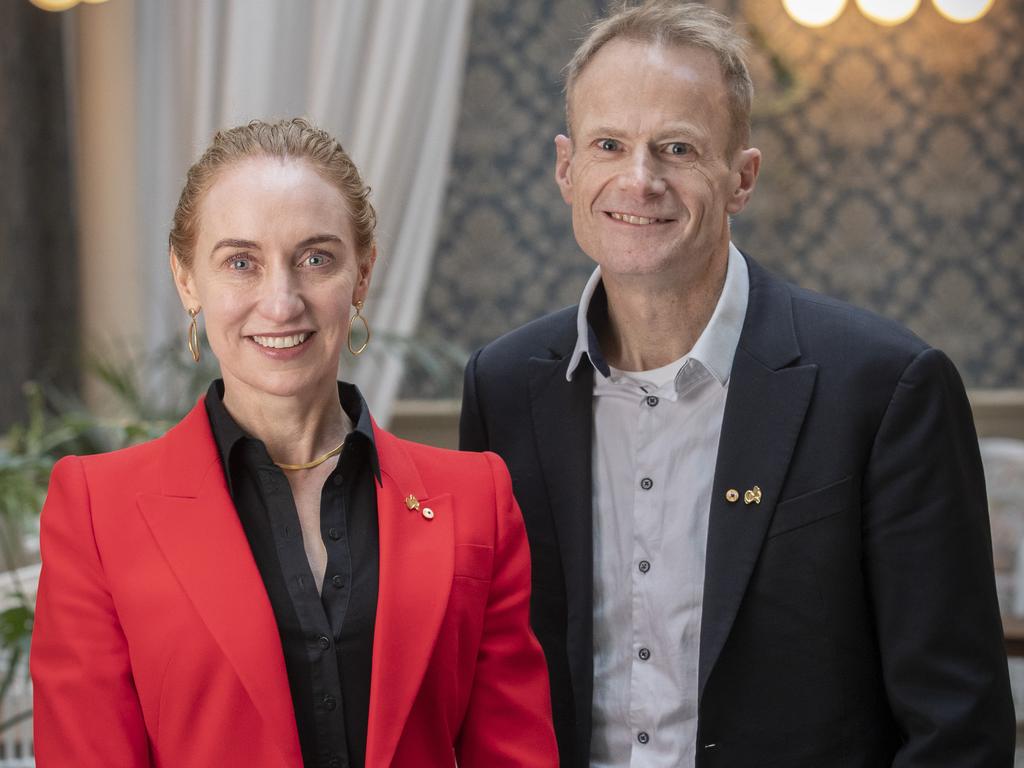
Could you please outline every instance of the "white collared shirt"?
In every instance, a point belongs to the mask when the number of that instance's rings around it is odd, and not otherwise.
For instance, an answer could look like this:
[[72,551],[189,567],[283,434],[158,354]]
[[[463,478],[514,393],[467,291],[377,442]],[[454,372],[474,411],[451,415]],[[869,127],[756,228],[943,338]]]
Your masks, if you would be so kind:
[[726,281],[711,319],[689,353],[668,366],[650,372],[625,372],[610,368],[602,358],[586,316],[600,280],[600,267],[594,271],[581,298],[577,320],[578,337],[567,375],[570,379],[585,354],[594,366],[593,508],[594,600],[594,684],[591,765],[595,768],[642,768],[694,766],[697,722],[698,668],[706,542],[715,465],[731,368],[746,312],[749,290],[748,265],[730,242]]

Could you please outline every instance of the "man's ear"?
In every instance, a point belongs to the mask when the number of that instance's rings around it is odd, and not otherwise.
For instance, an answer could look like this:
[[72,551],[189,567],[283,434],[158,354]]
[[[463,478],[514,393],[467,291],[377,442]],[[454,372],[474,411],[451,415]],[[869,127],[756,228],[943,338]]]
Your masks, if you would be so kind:
[[169,248],[169,261],[175,285],[181,301],[185,309],[201,309],[201,304],[198,295],[192,270],[184,266],[176,254],[173,248]]
[[726,205],[726,209],[729,214],[737,214],[745,208],[755,188],[761,161],[761,151],[755,148],[747,148],[739,151],[736,156],[737,170],[733,173],[736,178],[736,185]]
[[560,134],[555,138],[556,155],[555,178],[564,201],[568,204],[572,204],[571,162],[573,154],[573,142],[568,136]]

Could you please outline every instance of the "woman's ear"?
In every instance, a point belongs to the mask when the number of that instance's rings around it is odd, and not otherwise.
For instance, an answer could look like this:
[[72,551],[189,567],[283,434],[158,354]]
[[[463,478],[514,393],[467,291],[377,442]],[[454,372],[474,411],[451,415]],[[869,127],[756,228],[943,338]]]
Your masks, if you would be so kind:
[[353,304],[358,301],[365,301],[369,290],[371,279],[377,256],[377,246],[375,242],[371,245],[369,256],[359,262],[359,277],[353,295]]
[[176,288],[183,306],[186,310],[193,309],[199,309],[201,305],[196,289],[194,277],[191,269],[183,265],[173,248],[169,248],[169,261]]

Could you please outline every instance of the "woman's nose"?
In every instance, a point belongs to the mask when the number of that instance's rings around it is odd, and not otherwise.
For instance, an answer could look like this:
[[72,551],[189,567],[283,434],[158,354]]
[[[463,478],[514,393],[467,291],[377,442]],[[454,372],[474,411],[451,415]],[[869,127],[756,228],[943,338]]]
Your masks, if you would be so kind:
[[286,322],[301,313],[304,307],[299,281],[293,271],[287,267],[272,266],[268,271],[260,289],[262,293],[259,304],[262,314],[269,320],[280,323]]

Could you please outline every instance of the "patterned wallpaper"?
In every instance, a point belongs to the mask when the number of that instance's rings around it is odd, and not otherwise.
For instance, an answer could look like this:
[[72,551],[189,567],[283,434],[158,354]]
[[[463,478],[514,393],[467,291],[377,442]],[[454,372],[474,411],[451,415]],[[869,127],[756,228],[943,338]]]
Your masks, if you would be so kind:
[[[778,0],[708,0],[745,24],[758,43],[751,62],[757,91],[752,141],[765,155],[753,203],[734,221],[734,240],[766,266],[807,287],[865,306],[898,320],[950,354],[970,387],[1024,387],[1024,1],[998,0],[986,18],[968,26],[947,22],[925,0],[912,20],[891,29],[869,22],[851,3],[836,24],[814,31],[791,22]],[[421,324],[422,336],[470,350],[541,314],[575,302],[592,265],[573,240],[569,212],[553,183],[553,136],[564,128],[560,73],[589,19],[606,5],[597,0],[476,0],[463,100],[440,239]],[[402,393],[408,397],[457,397],[457,385],[410,374]]]

